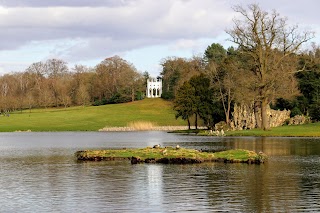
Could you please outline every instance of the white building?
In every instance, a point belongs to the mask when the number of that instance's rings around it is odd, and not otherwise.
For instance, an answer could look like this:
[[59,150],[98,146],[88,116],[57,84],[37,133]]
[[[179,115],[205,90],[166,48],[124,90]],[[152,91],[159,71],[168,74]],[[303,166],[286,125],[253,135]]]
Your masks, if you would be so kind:
[[147,81],[147,85],[146,94],[147,98],[156,98],[161,97],[162,93],[162,79],[160,78],[149,78]]

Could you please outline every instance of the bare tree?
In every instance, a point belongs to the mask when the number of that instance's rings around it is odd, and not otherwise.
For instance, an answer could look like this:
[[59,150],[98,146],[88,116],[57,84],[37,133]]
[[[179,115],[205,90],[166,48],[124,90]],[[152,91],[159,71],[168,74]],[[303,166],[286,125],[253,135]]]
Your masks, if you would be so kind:
[[26,69],[26,73],[28,73],[30,77],[29,76],[30,84],[29,82],[30,87],[29,90],[33,91],[28,95],[32,95],[33,104],[40,106],[48,106],[48,103],[43,103],[44,100],[47,100],[46,95],[47,97],[46,87],[47,89],[46,82],[47,71],[47,67],[46,63],[41,62],[37,62],[32,64]]
[[62,80],[68,75],[68,70],[67,63],[61,60],[57,59],[50,59],[46,61],[46,63],[47,71],[49,88],[50,88],[53,98],[54,98],[55,106],[60,106],[58,105],[62,104],[66,106],[70,99],[67,94],[64,93],[68,92],[66,88],[63,88],[69,86],[65,84],[62,84]]
[[84,106],[90,103],[90,98],[87,88],[85,84],[81,84],[77,90],[76,97],[76,103],[80,105]]
[[73,69],[72,68],[73,74],[73,79],[71,87],[71,95],[75,104],[84,106],[90,103],[90,97],[89,89],[92,88],[93,90],[93,85],[91,85],[90,80],[91,78],[94,74],[93,69],[86,66],[80,65],[75,65]]
[[285,85],[296,85],[294,76],[295,66],[292,66],[292,62],[288,62],[288,58],[297,52],[303,43],[307,42],[314,37],[313,33],[308,31],[304,32],[298,31],[298,26],[288,26],[286,18],[282,18],[275,10],[271,13],[264,11],[256,4],[252,4],[248,6],[248,10],[240,6],[236,6],[234,10],[241,14],[242,19],[234,19],[234,27],[226,32],[231,36],[231,41],[237,44],[242,52],[250,57],[253,63],[250,70],[255,80],[254,90],[258,91],[259,96],[255,97],[261,108],[262,129],[269,129],[267,111],[267,107],[274,98],[277,98],[284,94],[288,96],[290,92],[293,95],[297,94],[297,88],[293,87],[289,89],[282,86]]
[[[95,80],[94,85],[95,83],[96,96],[101,100],[102,98],[110,100],[114,97],[119,96],[120,99],[127,99],[124,101],[133,100],[135,99],[131,96],[135,93],[136,84],[140,78],[143,78],[142,74],[138,73],[135,67],[130,63],[123,59],[118,56],[113,56],[104,60],[98,65],[97,65],[95,69],[96,73]],[[116,102],[120,102],[123,100],[116,100]],[[145,82],[141,82],[142,85]]]

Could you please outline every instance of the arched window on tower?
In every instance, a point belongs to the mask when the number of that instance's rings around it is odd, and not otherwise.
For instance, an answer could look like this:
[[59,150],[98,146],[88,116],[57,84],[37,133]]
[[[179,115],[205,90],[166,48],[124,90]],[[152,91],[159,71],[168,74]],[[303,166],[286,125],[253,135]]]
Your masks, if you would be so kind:
[[153,97],[157,96],[156,95],[156,89],[154,87],[153,92]]

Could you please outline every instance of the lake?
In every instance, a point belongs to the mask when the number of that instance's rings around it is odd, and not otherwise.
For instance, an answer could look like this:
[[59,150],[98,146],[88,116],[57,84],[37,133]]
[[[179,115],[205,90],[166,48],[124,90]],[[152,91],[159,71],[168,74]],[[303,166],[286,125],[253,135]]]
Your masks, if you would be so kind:
[[[281,138],[251,137],[203,137],[172,134],[161,132],[86,132],[34,133],[0,133],[0,212],[189,212],[309,212],[320,212],[320,138]],[[77,162],[74,157],[74,152],[87,149],[126,148],[136,148],[156,145],[160,144],[164,146],[174,146],[178,144],[183,147],[200,149],[217,150],[240,148],[263,152],[270,156],[269,162],[261,165],[210,163],[191,165],[169,165],[147,164],[131,165],[129,161],[98,162]]]

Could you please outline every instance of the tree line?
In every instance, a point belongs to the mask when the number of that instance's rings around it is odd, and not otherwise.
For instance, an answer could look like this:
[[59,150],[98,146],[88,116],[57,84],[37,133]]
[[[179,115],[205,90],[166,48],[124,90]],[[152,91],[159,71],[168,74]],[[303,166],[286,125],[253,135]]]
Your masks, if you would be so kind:
[[[203,56],[190,58],[168,57],[161,61],[162,70],[160,74],[163,84],[162,97],[174,101],[174,107],[177,117],[187,120],[190,126],[190,117],[194,118],[196,127],[200,118],[210,128],[219,121],[230,123],[234,104],[254,104],[255,116],[260,117],[261,122],[256,125],[260,128],[269,129],[266,110],[268,105],[275,109],[290,109],[292,115],[304,114],[309,116],[316,121],[320,121],[320,48],[315,44],[306,51],[301,51],[302,45],[314,37],[313,32],[309,31],[300,32],[297,26],[289,26],[286,18],[282,17],[275,10],[269,13],[263,10],[256,3],[247,7],[235,6],[234,10],[240,14],[239,18],[235,19],[233,27],[226,31],[235,46],[226,49],[220,44],[214,43],[205,50]],[[65,107],[79,105],[98,105],[127,102],[144,98],[148,73],[141,73],[130,63],[118,56],[114,56],[104,60],[93,68],[77,65],[69,69],[66,62],[58,59],[50,59],[44,62],[37,62],[32,64],[23,72],[18,72],[4,75],[0,77],[0,111],[5,112],[43,107]]]
[[195,125],[197,126],[198,117],[202,119],[208,127],[212,128],[213,124],[224,120],[229,125],[234,104],[254,104],[255,115],[258,119],[257,127],[265,130],[269,129],[267,110],[268,106],[278,109],[290,109],[293,116],[299,114],[309,115],[313,120],[320,120],[320,73],[320,48],[313,43],[313,48],[306,51],[301,51],[302,45],[314,37],[314,33],[310,31],[300,32],[297,26],[289,26],[286,18],[281,17],[275,10],[270,13],[262,10],[256,3],[245,8],[240,6],[233,7],[235,11],[240,13],[240,18],[234,20],[234,27],[226,31],[230,39],[236,46],[225,49],[222,45],[214,43],[205,50],[203,57],[195,57],[190,59],[174,58],[167,58],[162,62],[163,70],[161,74],[164,80],[163,97],[174,100],[177,117],[181,117],[190,123],[190,118],[195,116]]
[[54,107],[65,107],[77,105],[99,105],[111,103],[121,103],[143,98],[145,90],[145,76],[137,71],[133,65],[118,56],[114,56],[106,59],[93,68],[91,68],[81,65],[76,65],[70,70],[65,61],[57,59],[49,59],[44,62],[37,62],[32,64],[23,72],[18,72],[4,75],[0,77],[0,108],[1,112],[6,112],[23,109]]

